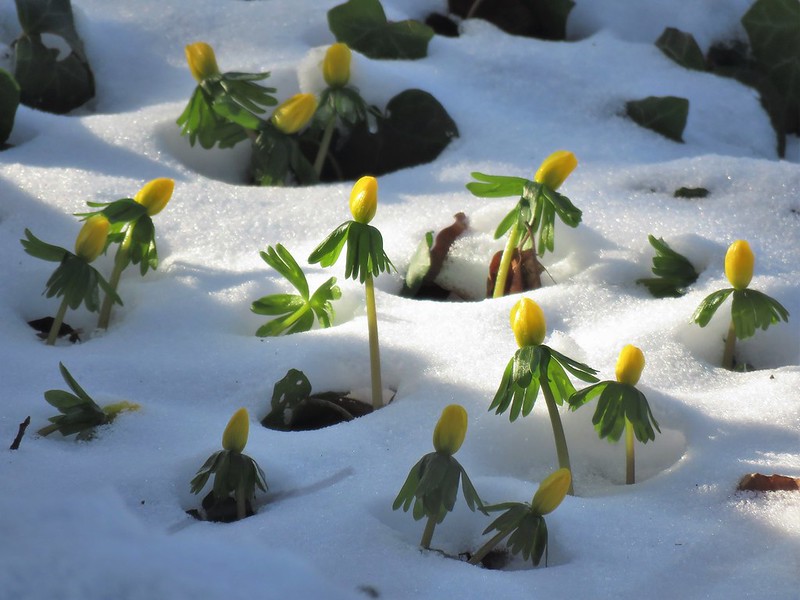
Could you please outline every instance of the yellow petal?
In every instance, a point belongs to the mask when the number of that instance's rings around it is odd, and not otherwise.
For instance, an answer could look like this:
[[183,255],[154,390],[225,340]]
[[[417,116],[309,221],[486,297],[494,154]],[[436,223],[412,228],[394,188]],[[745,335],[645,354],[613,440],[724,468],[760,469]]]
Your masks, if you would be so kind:
[[145,207],[149,216],[153,216],[159,213],[166,206],[170,199],[174,188],[174,180],[169,178],[158,178],[152,180],[144,185],[135,196],[134,200]]
[[232,416],[224,431],[222,439],[222,447],[226,450],[241,453],[244,449],[248,440],[249,428],[249,416],[248,411],[244,408],[240,408]]
[[553,190],[558,189],[565,180],[576,167],[578,163],[577,159],[573,153],[565,150],[560,150],[553,153],[542,162],[534,177],[534,181],[545,185]]
[[284,133],[289,134],[295,133],[307,125],[316,111],[317,105],[317,99],[313,94],[307,93],[301,93],[293,96],[281,104],[274,110],[270,119],[271,123],[278,129]]
[[75,248],[75,254],[88,262],[92,262],[102,253],[105,248],[110,226],[109,222],[104,215],[98,214],[87,219],[81,229],[76,239]]
[[526,297],[522,297],[512,308],[510,315],[510,321],[512,330],[519,347],[540,345],[544,339],[546,332],[546,322],[544,314],[540,306],[534,301]]
[[534,496],[531,504],[533,512],[541,516],[548,514],[557,508],[563,500],[570,486],[571,480],[571,473],[569,469],[565,468],[561,468],[551,474],[542,481]]
[[337,88],[345,86],[349,82],[350,74],[351,51],[347,45],[343,43],[335,43],[328,48],[323,64],[323,76],[327,84],[331,87]]
[[351,192],[349,203],[350,210],[354,220],[360,223],[368,223],[374,218],[377,208],[377,200],[378,184],[376,178],[371,176],[363,176],[354,185]]
[[725,274],[731,284],[735,289],[740,290],[747,288],[753,276],[755,257],[747,241],[743,240],[737,240],[728,248],[725,258]]
[[196,42],[185,46],[185,52],[190,71],[195,79],[200,82],[209,77],[220,74],[213,48],[205,42]]
[[616,366],[616,378],[618,382],[634,385],[639,381],[642,372],[645,365],[645,359],[643,353],[638,347],[628,344],[621,351]]
[[456,404],[452,404],[445,407],[433,433],[433,444],[436,451],[453,456],[459,450],[464,440],[466,434],[468,422],[467,411],[461,406]]

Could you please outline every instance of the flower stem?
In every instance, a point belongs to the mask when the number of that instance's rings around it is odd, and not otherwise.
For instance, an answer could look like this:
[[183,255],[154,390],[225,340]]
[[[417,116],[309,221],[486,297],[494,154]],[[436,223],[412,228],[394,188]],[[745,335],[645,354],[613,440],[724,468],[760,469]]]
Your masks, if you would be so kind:
[[320,177],[328,151],[334,130],[335,122],[335,116],[332,116],[329,120],[325,128],[321,142],[313,166],[317,179]]
[[376,410],[383,406],[381,372],[378,333],[377,314],[375,301],[374,284],[372,275],[367,275],[365,282],[365,288],[369,341],[372,398],[373,409]]
[[504,296],[507,278],[512,258],[520,236],[520,228],[515,224],[510,233],[506,245],[503,252],[496,276],[493,298],[498,298]]
[[[542,391],[548,410],[554,435],[554,439],[556,447],[559,468],[566,468],[572,473],[567,445],[563,427],[558,410],[558,408],[549,385],[546,383],[541,386]],[[571,480],[568,491],[568,495],[574,495],[574,488]]]
[[501,530],[476,551],[469,560],[467,564],[478,565],[485,556],[498,544],[514,530],[513,529]]
[[67,309],[68,307],[67,298],[66,295],[63,299],[61,304],[54,319],[46,341],[46,345],[54,345],[63,321]]
[[235,494],[237,509],[237,520],[241,520],[246,518],[246,499],[244,482],[243,478],[240,478],[240,481],[236,489]]
[[[112,290],[116,293],[122,272],[128,265],[130,261],[130,246],[132,242],[132,232],[135,224],[131,224],[128,228],[124,238],[117,250],[115,257],[113,270],[109,280],[109,284]],[[103,329],[107,329],[110,322],[110,316],[114,300],[112,294],[106,293],[101,307],[97,327]]]
[[626,417],[625,422],[626,459],[626,484],[635,484],[635,449],[634,445],[635,443],[634,432],[632,424]]
[[433,517],[429,517],[425,527],[423,533],[420,543],[420,546],[425,549],[429,549],[433,535],[436,524],[436,519]]
[[734,354],[736,339],[736,334],[733,320],[731,320],[729,327],[727,336],[725,340],[725,344],[722,362],[723,369],[733,370],[734,364]]

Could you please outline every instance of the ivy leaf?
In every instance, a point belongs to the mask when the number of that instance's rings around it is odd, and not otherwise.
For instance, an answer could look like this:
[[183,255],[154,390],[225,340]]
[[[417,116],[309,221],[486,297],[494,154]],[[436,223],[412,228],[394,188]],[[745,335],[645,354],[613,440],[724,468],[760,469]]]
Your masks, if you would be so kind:
[[20,102],[20,89],[19,85],[11,74],[7,71],[0,69],[0,150],[4,146],[12,131],[16,113],[18,107]]
[[286,375],[274,385],[271,400],[271,410],[261,422],[268,427],[284,428],[286,424],[285,415],[295,409],[311,395],[312,387],[307,377],[302,371],[290,368]]
[[661,238],[656,238],[652,235],[648,235],[649,242],[656,252],[653,258],[653,266],[651,270],[656,277],[638,279],[636,283],[645,285],[653,296],[658,298],[683,296],[687,287],[696,281],[699,275],[689,260],[679,253],[675,251]]
[[667,56],[680,65],[688,69],[702,71],[706,71],[706,65],[703,53],[692,34],[683,32],[675,28],[666,27],[654,44]]
[[379,0],[350,0],[327,11],[329,27],[338,42],[346,43],[350,48],[374,59],[418,59],[426,56],[428,43],[434,34],[433,30],[425,24],[412,20],[397,22],[389,22]]
[[669,96],[659,97],[652,96],[639,100],[634,100],[626,102],[626,114],[635,122],[641,126],[652,130],[674,141],[683,143],[682,134],[685,127],[689,108],[689,101],[684,98]]

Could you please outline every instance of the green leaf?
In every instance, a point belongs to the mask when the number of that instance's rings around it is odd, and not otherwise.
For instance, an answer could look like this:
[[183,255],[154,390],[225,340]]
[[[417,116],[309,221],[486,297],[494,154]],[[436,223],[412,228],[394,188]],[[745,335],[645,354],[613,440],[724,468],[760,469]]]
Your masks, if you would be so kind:
[[747,288],[742,290],[734,290],[731,314],[737,339],[745,339],[753,336],[758,328],[765,330],[771,325],[781,321],[788,322],[789,313],[780,303],[768,296],[758,291]]
[[[28,106],[56,113],[65,113],[81,105],[94,96],[94,77],[88,62],[82,42],[74,26],[72,10],[69,0],[16,0],[17,12],[24,33],[15,41],[15,76],[20,85],[22,102]],[[59,60],[59,51],[45,46],[40,35],[45,33],[59,36],[68,44],[70,51],[66,57]]]
[[304,299],[308,299],[309,295],[309,290],[306,278],[304,274],[295,259],[283,245],[278,244],[274,247],[268,246],[266,252],[260,252],[260,255],[267,264],[277,271],[293,285]]
[[477,181],[467,183],[465,187],[474,195],[480,197],[498,197],[521,196],[529,180],[519,177],[489,175],[478,172],[472,172],[470,176]]
[[327,11],[329,27],[338,42],[344,42],[352,49],[374,59],[416,59],[427,56],[427,46],[434,33],[431,28],[417,21],[409,20],[398,22],[388,22],[379,0],[350,0]]
[[441,104],[430,93],[417,89],[408,89],[389,100],[384,115],[377,115],[374,128],[365,121],[353,127],[348,137],[330,150],[340,168],[342,177],[346,179],[356,179],[366,174],[377,176],[404,168],[430,162],[439,156],[453,138],[458,137],[456,124]]
[[637,283],[645,285],[653,296],[658,298],[669,297],[679,297],[684,295],[686,288],[697,280],[699,275],[689,260],[675,251],[661,238],[656,238],[652,235],[648,235],[648,240],[656,252],[653,258],[653,266],[651,270],[656,277],[638,279]]
[[209,149],[216,145],[222,148],[229,148],[246,139],[247,135],[241,126],[226,119],[215,111],[213,107],[213,97],[201,87],[197,86],[184,110],[176,122],[181,128],[181,135],[189,137],[189,141],[192,146],[198,141],[203,148]]
[[692,35],[671,27],[666,27],[654,44],[667,56],[680,65],[688,69],[702,71],[706,71],[706,63],[701,49]]
[[43,260],[51,262],[62,262],[67,254],[71,254],[66,249],[53,245],[45,243],[34,236],[30,230],[26,228],[24,232],[27,239],[21,239],[20,241],[26,253]]
[[59,370],[63,378],[74,394],[61,390],[49,390],[44,393],[45,400],[51,405],[58,409],[61,414],[47,419],[53,424],[39,430],[39,434],[45,436],[58,430],[64,436],[77,434],[84,439],[89,439],[95,427],[109,423],[111,419],[106,414],[83,389],[77,382],[64,365],[60,361]]
[[0,150],[4,146],[12,131],[17,109],[20,103],[20,89],[19,85],[12,75],[7,71],[0,69]]
[[651,96],[641,100],[630,101],[626,102],[626,114],[635,122],[641,126],[652,130],[664,136],[677,142],[683,142],[682,135],[688,115],[689,101],[684,98],[669,96],[659,97]]
[[431,267],[431,258],[430,251],[433,245],[433,231],[428,231],[425,235],[424,239],[420,242],[410,260],[405,279],[401,295],[405,297],[414,297],[424,282]]
[[312,252],[307,261],[312,264],[318,263],[323,267],[328,267],[333,265],[338,259],[344,246],[348,239],[348,232],[354,221],[347,221],[339,226],[324,239]]
[[271,410],[261,422],[264,426],[282,428],[287,424],[285,415],[294,410],[310,396],[312,387],[308,379],[303,372],[296,369],[289,369],[286,375],[274,385],[271,400]]
[[709,322],[719,307],[734,290],[731,288],[726,288],[715,292],[706,297],[697,308],[691,317],[690,322],[695,322],[701,327],[705,327]]

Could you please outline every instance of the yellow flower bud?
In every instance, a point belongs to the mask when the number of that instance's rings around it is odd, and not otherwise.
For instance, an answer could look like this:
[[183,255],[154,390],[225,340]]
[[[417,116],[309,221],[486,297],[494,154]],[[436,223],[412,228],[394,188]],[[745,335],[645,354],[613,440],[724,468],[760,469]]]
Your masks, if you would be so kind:
[[278,129],[284,133],[289,134],[295,133],[306,126],[316,111],[317,105],[317,99],[313,94],[307,93],[301,93],[293,96],[281,104],[274,110],[270,119],[271,123]]
[[573,153],[564,150],[560,150],[553,153],[542,162],[534,177],[534,181],[545,185],[553,190],[557,190],[570,174],[576,167],[578,163],[577,159]]
[[323,77],[328,85],[335,88],[342,87],[348,83],[350,76],[351,50],[345,43],[335,43],[328,48],[323,64]]
[[433,435],[433,444],[436,451],[453,456],[459,450],[464,440],[467,429],[468,422],[467,411],[461,406],[456,404],[452,404],[445,407],[435,428]]
[[740,290],[747,288],[753,276],[755,257],[747,241],[743,240],[738,240],[730,245],[725,257],[725,274],[731,284],[735,289]]
[[170,199],[174,188],[174,180],[169,178],[157,178],[145,184],[134,197],[134,200],[145,207],[149,216],[153,216],[159,213],[166,206]]
[[248,439],[249,429],[249,416],[248,411],[244,408],[240,408],[232,416],[223,433],[222,442],[222,449],[240,453],[244,450]]
[[101,214],[97,214],[87,219],[81,229],[77,237],[75,245],[75,254],[88,262],[92,262],[102,253],[105,248],[110,226],[107,218]]
[[220,74],[213,48],[205,42],[196,42],[185,46],[185,52],[190,71],[195,79],[200,82],[209,77]]
[[616,378],[618,382],[634,385],[638,382],[645,365],[645,359],[643,353],[638,347],[628,344],[621,351],[616,366]]
[[540,306],[534,301],[528,298],[524,297],[511,308],[510,319],[511,327],[517,342],[520,347],[540,345],[544,339],[546,331],[546,323],[544,314]]
[[545,478],[541,483],[534,496],[531,504],[533,512],[541,516],[548,514],[557,508],[563,500],[569,489],[571,481],[571,473],[569,469],[565,468],[560,468]]
[[110,404],[103,407],[103,412],[112,420],[121,412],[131,411],[132,412],[137,411],[141,408],[139,404],[126,401],[122,401]]
[[362,176],[354,185],[352,189],[349,201],[349,205],[351,213],[355,221],[364,224],[368,223],[374,218],[377,208],[377,202],[378,184],[376,178],[371,176]]

